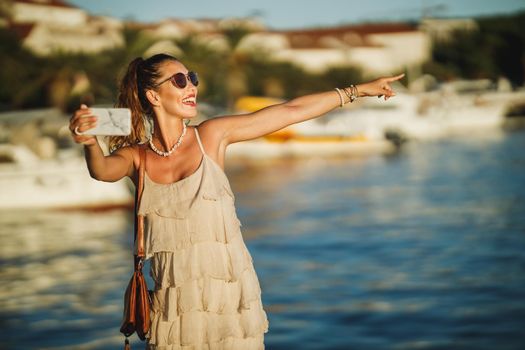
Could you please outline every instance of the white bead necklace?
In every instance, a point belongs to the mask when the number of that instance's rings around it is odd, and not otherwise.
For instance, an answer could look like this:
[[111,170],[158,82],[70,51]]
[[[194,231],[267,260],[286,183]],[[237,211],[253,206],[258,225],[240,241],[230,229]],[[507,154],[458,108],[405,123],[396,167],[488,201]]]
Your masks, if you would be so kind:
[[172,147],[169,151],[165,152],[160,150],[156,148],[152,140],[152,136],[149,140],[149,144],[152,150],[157,154],[161,156],[166,157],[170,156],[181,144],[184,137],[186,133],[186,129],[187,129],[186,125],[183,120],[182,125],[183,123],[183,129],[182,133],[178,139],[178,140]]

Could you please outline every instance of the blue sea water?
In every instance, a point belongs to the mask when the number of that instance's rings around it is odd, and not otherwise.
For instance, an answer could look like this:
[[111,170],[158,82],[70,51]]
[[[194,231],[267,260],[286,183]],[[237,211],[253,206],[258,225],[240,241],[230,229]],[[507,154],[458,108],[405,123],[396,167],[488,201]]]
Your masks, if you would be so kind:
[[[265,164],[232,164],[228,172],[235,193],[238,213],[247,245],[252,255],[263,292],[263,301],[271,324],[265,342],[268,350],[290,349],[525,349],[525,132],[460,137],[425,143],[412,143],[391,155],[339,158],[287,159]],[[1,349],[114,349],[122,346],[123,340],[118,331],[122,308],[122,295],[130,274],[131,214],[125,210],[99,213],[73,212],[13,212],[0,214],[0,275],[3,287],[0,293]],[[142,348],[136,340],[134,348]]]

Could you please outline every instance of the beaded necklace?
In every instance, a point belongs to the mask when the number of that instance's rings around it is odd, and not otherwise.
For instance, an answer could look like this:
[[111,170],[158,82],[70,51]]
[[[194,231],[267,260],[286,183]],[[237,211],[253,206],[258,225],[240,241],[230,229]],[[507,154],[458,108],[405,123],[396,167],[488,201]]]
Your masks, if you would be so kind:
[[166,157],[170,156],[181,144],[184,137],[186,133],[187,127],[183,120],[182,122],[183,126],[183,130],[180,136],[177,141],[172,147],[169,151],[165,152],[158,149],[157,149],[152,140],[153,138],[152,136],[149,140],[149,142],[150,148],[157,154],[161,156]]

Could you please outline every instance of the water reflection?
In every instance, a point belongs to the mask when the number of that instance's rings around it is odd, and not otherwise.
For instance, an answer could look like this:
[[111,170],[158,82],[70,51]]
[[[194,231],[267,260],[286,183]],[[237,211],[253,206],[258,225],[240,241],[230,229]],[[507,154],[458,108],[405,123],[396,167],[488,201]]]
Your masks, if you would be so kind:
[[299,344],[301,349],[454,349],[476,349],[485,348],[518,349],[523,346],[522,330],[525,325],[525,303],[519,295],[525,295],[525,259],[522,252],[525,247],[525,157],[519,150],[525,145],[525,134],[510,134],[412,145],[394,157],[375,157],[337,162],[316,161],[278,164],[271,168],[259,169],[256,178],[250,171],[234,173],[234,184],[240,183],[240,217],[250,223],[245,226],[245,234],[257,237],[249,242],[263,286],[263,298],[270,313],[270,331],[266,342],[270,349],[287,349]]
[[73,344],[87,344],[98,341],[106,347],[113,342],[122,344],[122,337],[118,337],[118,324],[122,310],[122,288],[130,274],[131,268],[129,225],[130,220],[129,213],[121,211],[95,213],[34,211],[30,212],[3,212],[0,216],[0,253],[2,264],[0,275],[4,285],[0,293],[0,303],[3,328],[12,331],[5,334],[3,341],[6,349],[60,348],[61,343],[70,350]]

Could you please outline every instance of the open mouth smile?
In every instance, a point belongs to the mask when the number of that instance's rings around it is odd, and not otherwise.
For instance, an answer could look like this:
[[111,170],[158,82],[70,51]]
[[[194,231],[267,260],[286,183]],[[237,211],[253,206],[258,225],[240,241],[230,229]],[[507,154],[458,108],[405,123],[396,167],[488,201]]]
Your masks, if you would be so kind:
[[183,100],[182,98],[182,103],[185,105],[193,107],[197,106],[196,105],[196,99],[195,95],[191,95],[187,97],[186,96]]

